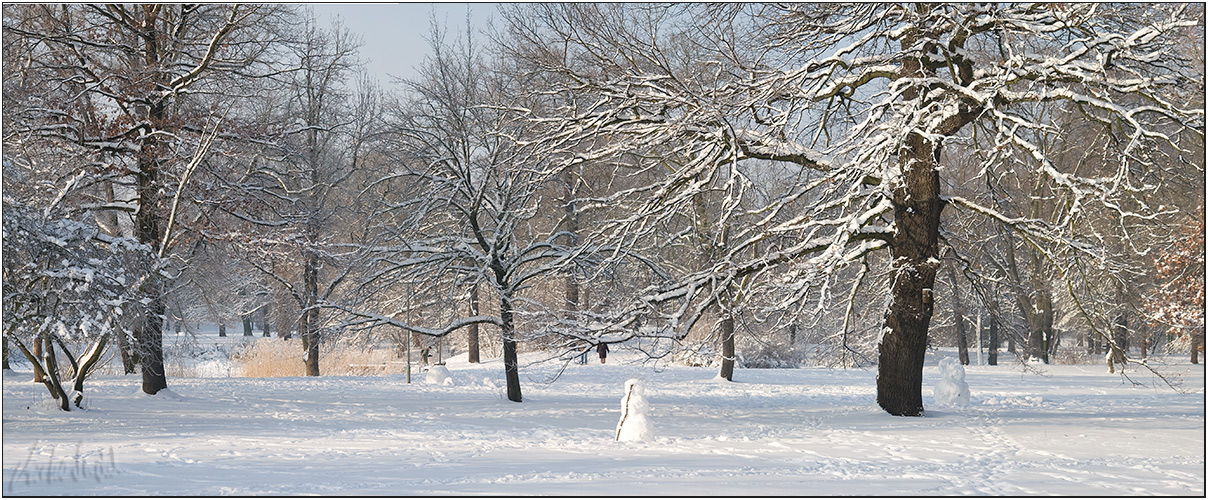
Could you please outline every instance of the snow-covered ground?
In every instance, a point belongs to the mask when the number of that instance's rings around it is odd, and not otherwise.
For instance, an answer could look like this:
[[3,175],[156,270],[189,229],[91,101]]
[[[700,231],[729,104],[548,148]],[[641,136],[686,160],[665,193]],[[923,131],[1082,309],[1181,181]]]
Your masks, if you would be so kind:
[[[540,365],[522,367],[524,404],[505,399],[499,360],[469,366],[461,356],[448,361],[450,382],[435,384],[418,375],[409,386],[402,375],[304,378],[171,378],[169,390],[154,397],[140,394],[138,377],[105,375],[89,381],[90,410],[64,413],[50,407],[44,387],[31,383],[28,371],[3,374],[3,493],[13,495],[585,495],[769,496],[776,495],[1205,495],[1204,367],[1178,363],[1165,369],[1180,376],[1188,393],[1178,394],[1151,377],[1132,371],[1136,385],[1098,366],[1043,366],[1038,372],[1015,365],[965,367],[972,400],[968,406],[942,406],[931,395],[940,378],[936,358],[929,358],[924,387],[925,418],[887,416],[875,406],[875,370],[814,368],[738,370],[733,383],[716,380],[712,369],[643,365],[616,349],[607,364],[571,365],[553,382],[560,366]],[[624,382],[633,377],[643,381],[653,441],[615,441]]]

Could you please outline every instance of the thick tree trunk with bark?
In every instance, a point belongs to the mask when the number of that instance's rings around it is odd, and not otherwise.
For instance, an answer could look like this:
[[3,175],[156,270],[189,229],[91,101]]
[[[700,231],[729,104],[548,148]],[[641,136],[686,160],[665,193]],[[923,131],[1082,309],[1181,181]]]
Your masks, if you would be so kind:
[[[478,323],[474,323],[469,326],[467,332],[467,345],[468,357],[467,361],[470,363],[480,363],[480,350],[479,327]],[[476,316],[479,314],[479,290],[476,283],[470,295],[470,316]]]
[[1191,364],[1199,364],[1199,358],[1198,354],[1200,349],[1204,346],[1204,335],[1193,333],[1191,337],[1192,340],[1191,345],[1191,355],[1190,360]]
[[[168,386],[163,363],[164,358],[162,340],[166,306],[160,292],[161,288],[158,277],[153,274],[143,290],[144,299],[149,301],[141,322],[135,329],[136,350],[142,377],[142,390],[148,394],[155,394]],[[136,234],[139,241],[157,248],[161,245],[160,239],[161,235],[159,220],[155,213],[158,185],[155,179],[157,172],[153,161],[141,161],[140,186],[140,209],[136,215]]]
[[879,348],[877,387],[877,403],[890,414],[902,416],[921,416],[923,412],[922,395],[922,371],[926,349],[927,336],[933,311],[933,290],[938,264],[938,240],[941,209],[940,186],[935,147],[918,133],[911,133],[902,152],[901,181],[893,190],[895,231],[890,246],[893,258],[891,299]]
[[735,322],[732,314],[727,311],[722,311],[723,316],[719,323],[719,332],[721,348],[721,365],[719,373],[719,377],[732,382],[735,362],[735,347],[734,340]]
[[218,334],[219,337],[227,337],[225,321],[223,321],[219,323]]
[[514,336],[513,311],[510,298],[503,294],[500,303],[500,317],[502,325],[503,358],[508,400],[515,402],[522,402],[522,397],[518,369],[517,343]]
[[242,321],[243,329],[243,336],[253,336],[253,322],[251,314],[246,314],[241,317]]
[[167,387],[166,375],[164,367],[162,322],[165,312],[165,305],[162,297],[155,297],[148,307],[145,318],[136,332],[137,348],[143,383],[142,390],[148,394],[155,394]]

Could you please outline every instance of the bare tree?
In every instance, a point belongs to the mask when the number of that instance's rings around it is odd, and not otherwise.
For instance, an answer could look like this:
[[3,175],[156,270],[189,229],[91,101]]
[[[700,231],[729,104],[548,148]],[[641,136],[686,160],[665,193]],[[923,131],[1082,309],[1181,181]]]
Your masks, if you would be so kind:
[[[26,91],[5,102],[6,143],[29,147],[34,142],[49,144],[79,158],[77,175],[63,177],[59,198],[74,199],[87,188],[115,193],[106,200],[78,203],[83,208],[120,214],[134,239],[151,246],[160,258],[168,257],[176,240],[181,193],[189,188],[189,178],[208,154],[208,147],[221,125],[227,77],[248,78],[258,73],[254,67],[275,38],[268,33],[279,6],[147,4],[77,5],[5,5],[4,14],[5,38],[14,42],[18,65],[6,66],[5,81],[16,80]],[[141,292],[150,306],[144,322],[134,330],[145,393],[154,394],[167,385],[163,367],[162,331],[165,312],[163,281],[149,280]],[[97,216],[100,223],[117,221],[113,215]]]
[[[337,22],[329,29],[320,28],[313,14],[304,12],[295,40],[291,40],[284,58],[294,67],[278,81],[266,81],[254,107],[245,114],[258,137],[241,145],[251,163],[231,165],[213,173],[229,192],[221,208],[228,217],[224,226],[214,228],[226,239],[237,244],[247,263],[288,293],[298,314],[297,329],[305,351],[302,357],[308,376],[319,376],[319,348],[328,326],[319,304],[338,300],[340,286],[357,267],[346,258],[356,252],[355,244],[363,233],[356,190],[378,110],[376,85],[364,78],[357,80],[359,39]],[[258,303],[242,312],[247,333],[254,313],[266,304]]]
[[[518,82],[512,75],[487,64],[469,31],[463,41],[448,41],[434,20],[431,41],[434,54],[420,66],[418,79],[404,82],[412,98],[395,101],[390,112],[395,168],[366,190],[385,202],[377,221],[381,233],[373,251],[375,270],[361,286],[366,302],[357,308],[343,308],[355,318],[348,324],[362,327],[388,326],[431,337],[443,337],[466,326],[494,324],[500,333],[508,400],[521,402],[518,349],[524,330],[516,326],[522,318],[532,322],[529,329],[557,324],[565,303],[545,304],[528,294],[538,282],[565,275],[570,268],[587,260],[567,222],[549,212],[562,212],[568,200],[553,193],[563,174],[523,144],[533,133],[530,123],[518,119],[512,109],[530,104],[519,100]],[[477,309],[480,289],[499,300],[493,314]],[[447,306],[469,300],[473,315],[462,315],[461,308]]]
[[[1091,211],[1114,212],[1119,218],[1149,218],[1153,212],[1141,201],[1153,187],[1133,182],[1111,182],[1055,160],[1035,139],[1055,124],[1029,114],[1037,103],[1066,103],[1122,140],[1121,147],[1102,151],[1116,161],[1115,178],[1135,180],[1137,169],[1162,169],[1163,163],[1143,152],[1156,143],[1181,148],[1173,130],[1202,131],[1202,112],[1169,98],[1171,88],[1202,84],[1181,68],[1194,65],[1173,48],[1180,34],[1203,25],[1202,8],[1185,5],[803,5],[785,6],[540,5],[507,14],[520,51],[567,83],[556,91],[581,95],[581,106],[544,119],[562,120],[547,143],[583,142],[587,137],[609,137],[593,157],[628,158],[650,170],[662,170],[661,182],[621,194],[638,199],[632,217],[602,229],[602,237],[618,240],[690,203],[702,182],[731,164],[765,159],[799,166],[799,183],[792,193],[758,208],[764,216],[731,237],[737,242],[708,272],[682,277],[678,285],[650,290],[645,304],[693,301],[695,306],[670,307],[664,318],[681,330],[722,297],[725,287],[789,262],[796,293],[786,294],[785,308],[799,307],[805,290],[828,290],[841,267],[864,262],[881,250],[889,250],[889,300],[879,344],[877,402],[892,415],[922,415],[922,366],[932,314],[944,208],[968,211],[1038,247],[1062,280],[1075,280],[1077,263],[1103,258],[1102,239],[1082,233]],[[941,190],[946,154],[962,147],[982,151],[981,174],[991,179],[1005,171],[1026,170],[1045,180],[1066,209],[1053,213],[1009,215],[996,209],[991,200],[945,195]],[[708,55],[687,66],[668,56],[673,41],[686,39],[701,46],[694,52]],[[678,169],[665,169],[657,153],[668,148],[692,162]],[[775,251],[753,253],[750,249],[772,236],[792,240]],[[771,216],[791,211],[796,215],[784,223]]]

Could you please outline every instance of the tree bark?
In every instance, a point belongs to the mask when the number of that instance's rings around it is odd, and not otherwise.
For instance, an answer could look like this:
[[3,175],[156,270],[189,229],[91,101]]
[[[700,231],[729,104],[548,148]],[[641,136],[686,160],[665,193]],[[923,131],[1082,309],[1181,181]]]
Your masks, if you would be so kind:
[[511,301],[505,294],[501,294],[500,307],[500,317],[502,321],[502,328],[503,356],[508,400],[515,402],[522,402],[522,397],[518,369],[517,343],[514,337],[513,312]]
[[[164,258],[167,242],[163,241],[161,222],[163,216],[161,204],[164,188],[159,178],[159,157],[163,154],[156,135],[148,135],[143,138],[137,159],[139,171],[135,174],[137,182],[138,210],[135,215],[135,235],[138,242],[149,245]],[[142,290],[143,300],[148,303],[140,325],[136,326],[136,349],[142,377],[142,389],[145,393],[154,395],[168,386],[163,365],[163,350],[162,341],[166,307],[161,293],[163,288],[158,273],[153,273]],[[145,45],[143,55],[147,67],[154,68],[160,64],[159,39],[154,29],[158,14],[151,10],[145,10],[147,26],[152,35],[143,37]],[[162,101],[147,106],[147,117],[152,127],[158,128],[165,124],[168,115],[166,105]]]
[[320,337],[318,329],[319,315],[318,309],[313,307],[318,299],[318,257],[313,249],[308,248],[303,252],[307,255],[303,272],[305,300],[306,304],[300,319],[299,332],[303,337],[306,354],[304,360],[306,376],[319,376],[319,349]]
[[877,387],[877,403],[890,414],[902,416],[921,416],[923,412],[922,395],[922,371],[926,349],[927,336],[933,311],[933,290],[938,264],[938,240],[941,209],[939,174],[936,163],[937,149],[921,135],[912,132],[906,139],[905,148],[900,152],[902,164],[900,184],[893,187],[893,198],[895,231],[890,244],[893,260],[891,299],[879,348]]
[[221,321],[219,324],[218,335],[220,337],[227,337],[225,321]]
[[956,272],[950,266],[948,269],[952,284],[954,322],[957,339],[958,354],[961,365],[969,365],[969,361],[968,342],[965,329],[964,320],[964,310],[959,288]]
[[1115,373],[1117,366],[1122,366],[1126,364],[1127,334],[1128,330],[1127,323],[1127,319],[1124,313],[1120,313],[1115,318],[1111,332],[1111,341],[1108,347],[1109,351],[1108,356],[1108,360],[1109,372]]
[[262,308],[262,333],[263,337],[271,337],[270,326],[270,303],[266,303]]
[[137,349],[142,378],[142,389],[145,393],[154,395],[167,386],[162,344],[162,321],[165,311],[165,306],[161,297],[155,297],[148,308],[147,317],[143,320],[137,333]]
[[989,338],[988,361],[988,365],[996,367],[997,363],[999,342],[997,317],[994,313],[989,316],[989,330],[988,334]]
[[[40,334],[34,341],[32,344],[32,352],[31,354],[34,359],[41,360],[43,355],[43,338],[46,334]],[[44,372],[41,370],[35,369],[33,375],[33,382],[38,383],[46,383]]]
[[[479,324],[475,323],[469,326],[467,332],[467,345],[468,357],[467,362],[476,364],[480,362],[479,328]],[[470,316],[476,316],[479,314],[479,291],[478,286],[476,283],[470,294]]]
[[246,314],[241,316],[243,328],[243,336],[253,336],[252,314]]
[[732,382],[735,360],[735,351],[734,336],[735,324],[733,315],[726,311],[722,311],[723,316],[719,323],[719,331],[721,347],[721,365],[719,373],[719,377]]
[[1199,364],[1199,358],[1198,353],[1200,349],[1204,344],[1204,338],[1203,334],[1191,333],[1191,355],[1190,360],[1191,364]]
[[1053,330],[1054,313],[1051,299],[1047,291],[1037,288],[1035,295],[1035,301],[1032,305],[1032,314],[1027,317],[1029,321],[1029,356],[1040,358],[1044,364],[1050,364],[1050,351],[1054,337]]

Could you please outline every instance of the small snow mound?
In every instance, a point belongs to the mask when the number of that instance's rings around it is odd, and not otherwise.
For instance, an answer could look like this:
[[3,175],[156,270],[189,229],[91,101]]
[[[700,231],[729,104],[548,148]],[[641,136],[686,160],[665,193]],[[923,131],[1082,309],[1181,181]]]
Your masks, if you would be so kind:
[[1041,405],[1044,401],[1042,397],[1034,396],[1002,396],[1000,397],[990,397],[985,400],[983,404],[998,406],[1027,407],[1032,407]]
[[968,405],[970,401],[970,392],[965,379],[965,370],[958,360],[951,358],[944,358],[939,365],[941,378],[935,388],[934,395],[937,404],[950,406],[957,405]]
[[136,396],[166,400],[177,401],[181,401],[186,399],[168,388],[161,389],[155,394],[153,395],[145,393],[140,387],[135,393]]
[[625,395],[622,399],[621,417],[617,427],[617,441],[648,441],[653,440],[653,429],[651,421],[648,417],[649,405],[645,397],[644,385],[637,379],[630,379],[625,382]]
[[428,368],[426,376],[426,381],[428,384],[449,386],[453,385],[450,371],[443,365],[434,365]]

